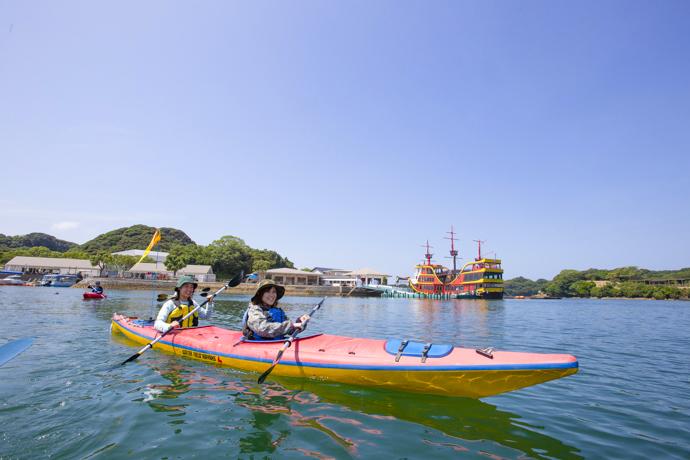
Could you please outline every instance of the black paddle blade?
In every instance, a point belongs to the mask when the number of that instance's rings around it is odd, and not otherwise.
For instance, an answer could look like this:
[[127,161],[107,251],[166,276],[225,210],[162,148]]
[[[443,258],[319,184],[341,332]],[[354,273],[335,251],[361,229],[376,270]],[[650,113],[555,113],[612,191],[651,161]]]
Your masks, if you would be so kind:
[[210,287],[206,287],[202,289],[201,292],[205,293],[210,291],[211,288]]
[[261,384],[263,383],[268,376],[272,371],[275,366],[275,365],[276,364],[272,365],[258,378],[258,383]]
[[275,363],[270,365],[272,366],[268,368],[264,373],[259,376],[259,380],[256,381],[260,384],[264,383],[264,382],[270,373],[273,372],[273,368],[279,363]]
[[128,359],[121,363],[121,365],[124,365],[128,363],[129,362],[136,360],[140,355],[139,353],[135,353],[135,354],[129,357]]
[[239,285],[242,281],[244,277],[244,271],[241,271],[241,272],[229,281],[227,285],[230,287],[234,287]]
[[207,297],[209,294],[206,292],[201,292],[199,295],[202,297]]

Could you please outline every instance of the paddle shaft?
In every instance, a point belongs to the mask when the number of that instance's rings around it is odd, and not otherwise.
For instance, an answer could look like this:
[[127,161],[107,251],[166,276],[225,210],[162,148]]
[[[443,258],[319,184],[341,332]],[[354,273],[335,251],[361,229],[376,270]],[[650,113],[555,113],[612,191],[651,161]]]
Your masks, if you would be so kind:
[[[149,343],[135,354],[123,362],[122,365],[127,363],[136,359],[149,349],[150,349],[159,341],[171,331],[174,329],[171,328],[164,332],[158,337]],[[242,278],[243,274],[242,272],[239,276],[232,279],[218,290],[214,293],[212,297],[214,297],[219,294],[226,289],[231,286],[231,284],[237,285]],[[200,308],[208,303],[211,299],[206,299],[203,303],[196,307],[182,318],[179,322],[182,323],[186,319],[192,315]]]
[[305,328],[311,317],[321,306],[325,300],[324,298],[317,304],[316,304],[309,314],[309,318],[303,323],[303,327],[295,330],[288,338],[278,352],[270,367],[259,377],[258,382],[259,384],[263,383],[268,376],[272,371],[278,363],[282,357],[285,351],[291,346],[295,339],[298,334],[302,332]]

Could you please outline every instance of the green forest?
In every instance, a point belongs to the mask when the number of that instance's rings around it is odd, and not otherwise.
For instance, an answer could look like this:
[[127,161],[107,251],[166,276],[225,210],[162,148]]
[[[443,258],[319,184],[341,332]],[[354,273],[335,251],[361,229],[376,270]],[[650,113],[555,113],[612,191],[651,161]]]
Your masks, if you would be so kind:
[[656,271],[634,267],[621,267],[610,270],[594,268],[582,271],[569,269],[563,270],[550,281],[542,279],[534,281],[521,277],[505,280],[505,292],[507,296],[534,295],[540,292],[551,296],[562,297],[630,297],[664,299],[687,298],[690,290],[671,285],[650,285],[644,281],[690,279],[690,268],[685,268],[678,270],[666,270]]
[[16,248],[44,247],[53,251],[64,252],[78,246],[76,243],[74,243],[58,239],[54,236],[43,233],[31,233],[26,235],[14,236],[8,236],[0,233],[0,250],[6,250]]

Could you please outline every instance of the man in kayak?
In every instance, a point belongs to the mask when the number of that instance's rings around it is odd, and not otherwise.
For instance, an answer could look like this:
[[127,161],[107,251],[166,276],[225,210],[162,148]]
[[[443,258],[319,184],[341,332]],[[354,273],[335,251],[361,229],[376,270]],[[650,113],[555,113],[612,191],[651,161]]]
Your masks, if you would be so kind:
[[309,319],[309,315],[304,315],[295,323],[289,320],[282,308],[277,306],[279,299],[283,297],[285,290],[283,286],[276,284],[273,280],[267,279],[260,282],[245,314],[243,320],[243,334],[249,339],[282,339],[286,334],[291,334],[297,329],[303,329],[302,323]]
[[91,289],[93,293],[101,294],[102,295],[104,291],[100,284],[100,281],[96,281],[95,284],[95,286],[89,286]]
[[208,296],[208,302],[204,307],[200,308],[192,315],[183,321],[182,318],[199,305],[192,297],[194,292],[198,285],[195,279],[190,276],[182,276],[178,281],[176,285],[174,297],[164,303],[161,308],[158,314],[154,325],[155,329],[161,332],[165,332],[172,328],[183,327],[196,327],[199,323],[199,318],[204,319],[209,319],[213,312],[213,296]]

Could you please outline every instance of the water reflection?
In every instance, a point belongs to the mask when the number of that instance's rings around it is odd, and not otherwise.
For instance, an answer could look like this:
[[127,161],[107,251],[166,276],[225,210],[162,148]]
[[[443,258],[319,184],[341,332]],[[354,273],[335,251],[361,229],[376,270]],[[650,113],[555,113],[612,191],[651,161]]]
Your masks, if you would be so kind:
[[[568,445],[559,440],[535,431],[539,428],[520,421],[519,415],[497,409],[495,406],[479,400],[460,398],[451,398],[429,395],[415,395],[355,387],[337,384],[328,384],[310,381],[294,382],[284,382],[280,383],[293,389],[285,391],[302,391],[315,396],[319,401],[345,406],[351,410],[375,417],[389,417],[414,423],[438,430],[449,436],[465,441],[489,440],[510,448],[518,450],[535,458],[549,458],[576,459],[583,458],[579,453],[579,449]],[[454,450],[462,451],[467,450],[468,446],[449,444]]]
[[[433,338],[440,342],[439,331],[450,330],[459,331],[468,326],[474,329],[479,336],[488,336],[490,332],[488,321],[489,312],[498,309],[502,309],[502,301],[489,301],[481,299],[458,299],[446,300],[416,299],[406,299],[409,314],[408,319],[412,321],[411,329],[420,339],[429,339]],[[445,340],[452,342],[456,337],[449,337]]]
[[148,384],[143,391],[143,397],[134,399],[134,401],[146,402],[155,412],[167,413],[168,416],[176,418],[169,423],[175,425],[185,424],[184,419],[189,403],[177,400],[192,389],[194,381],[190,378],[189,373],[183,363],[176,363],[172,361],[164,363],[165,367],[160,368],[154,367],[153,370],[162,377],[170,382],[169,384]]
[[[486,402],[470,399],[400,393],[336,384],[281,378],[262,386],[256,385],[256,376],[229,369],[204,367],[203,373],[193,370],[198,366],[185,361],[179,361],[173,357],[164,357],[156,364],[145,364],[171,383],[148,385],[145,391],[146,396],[137,400],[147,403],[155,412],[164,412],[177,419],[170,424],[182,424],[191,399],[200,398],[213,404],[227,405],[229,399],[235,408],[245,409],[240,426],[251,427],[238,441],[240,453],[247,454],[276,452],[289,437],[295,435],[294,429],[314,430],[327,437],[348,455],[362,454],[362,448],[370,448],[372,439],[388,439],[399,430],[398,420],[439,431],[447,437],[441,440],[436,436],[425,436],[419,440],[429,446],[446,448],[453,452],[479,452],[477,442],[483,443],[482,453],[486,455],[486,443],[498,444],[516,452],[536,458],[582,459],[579,449],[539,432],[539,428],[521,421],[519,415],[501,410]],[[320,457],[324,454],[307,449],[301,454]],[[195,396],[188,395],[193,389]]]

